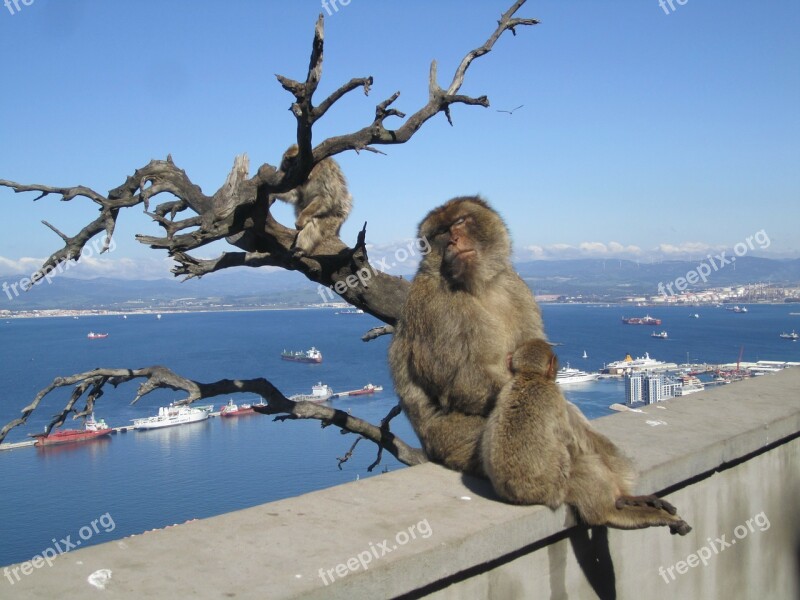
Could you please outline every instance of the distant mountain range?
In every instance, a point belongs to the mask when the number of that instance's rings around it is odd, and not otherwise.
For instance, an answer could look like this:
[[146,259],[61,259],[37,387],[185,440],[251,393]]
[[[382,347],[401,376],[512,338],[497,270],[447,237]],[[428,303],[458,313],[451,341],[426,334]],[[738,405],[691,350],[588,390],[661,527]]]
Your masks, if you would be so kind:
[[[50,284],[44,282],[17,296],[7,287],[0,291],[0,310],[69,309],[125,309],[174,307],[203,308],[224,306],[251,307],[269,305],[293,306],[322,302],[317,286],[296,272],[277,270],[232,269],[181,283],[175,279],[145,280],[123,280],[107,278],[83,279],[56,276]],[[572,260],[523,262],[516,265],[518,272],[537,294],[606,296],[610,299],[633,295],[656,295],[659,281],[667,284],[697,268],[700,262],[680,261],[666,261],[650,263],[611,259],[576,259]],[[760,282],[782,285],[800,284],[800,259],[780,260],[741,256],[733,263],[711,273],[702,288],[729,286]],[[4,277],[0,281],[10,286],[18,282],[18,278]]]
[[781,285],[797,285],[800,281],[800,259],[771,259],[743,256],[720,268],[719,261],[667,261],[648,263],[615,259],[582,259],[551,261],[534,261],[516,264],[518,271],[537,294],[555,294],[564,295],[587,294],[607,295],[614,297],[638,294],[645,295],[657,295],[659,283],[669,284],[679,277],[686,277],[688,272],[697,270],[701,262],[707,266],[700,271],[710,271],[706,283],[701,283],[692,289],[718,288],[760,282]]

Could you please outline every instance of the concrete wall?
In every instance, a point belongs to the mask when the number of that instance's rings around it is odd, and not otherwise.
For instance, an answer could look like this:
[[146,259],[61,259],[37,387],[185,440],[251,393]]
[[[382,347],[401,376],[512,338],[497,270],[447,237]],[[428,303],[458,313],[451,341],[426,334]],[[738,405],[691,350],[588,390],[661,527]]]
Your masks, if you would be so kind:
[[[435,599],[594,598],[798,598],[800,561],[800,369],[794,369],[594,421],[595,425],[634,458],[641,472],[639,493],[663,492],[695,530],[685,537],[671,536],[666,528],[631,531],[578,527],[569,510],[510,506],[496,500],[488,484],[432,465],[424,465],[225,515],[64,554],[12,585],[0,579],[0,598],[63,598],[99,596],[111,598],[174,597],[219,598],[375,598],[428,596]],[[105,590],[95,589],[105,580]]]

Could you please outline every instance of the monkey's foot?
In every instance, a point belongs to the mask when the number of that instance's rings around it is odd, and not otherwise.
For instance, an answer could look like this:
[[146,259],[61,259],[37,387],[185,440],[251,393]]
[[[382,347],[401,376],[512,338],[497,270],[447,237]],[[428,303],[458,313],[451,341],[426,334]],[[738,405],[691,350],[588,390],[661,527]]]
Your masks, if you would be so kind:
[[664,510],[670,514],[673,515],[677,514],[677,510],[672,504],[665,500],[652,495],[647,495],[643,496],[622,496],[617,499],[615,504],[617,509],[621,509],[626,506],[645,506]]
[[302,249],[296,247],[291,249],[294,258],[299,259],[304,257],[308,254]]
[[681,520],[681,521],[669,525],[671,535],[677,534],[683,536],[688,534],[692,529],[685,521]]

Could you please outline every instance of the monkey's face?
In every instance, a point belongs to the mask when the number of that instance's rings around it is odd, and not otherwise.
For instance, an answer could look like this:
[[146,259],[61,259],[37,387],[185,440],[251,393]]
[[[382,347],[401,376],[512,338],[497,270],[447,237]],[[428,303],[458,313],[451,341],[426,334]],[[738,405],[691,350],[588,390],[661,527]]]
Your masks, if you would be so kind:
[[522,343],[514,352],[511,358],[510,365],[510,369],[513,374],[520,373],[528,375],[539,375],[551,380],[555,380],[558,369],[558,360],[549,343],[543,340],[537,339]]
[[453,199],[430,213],[420,226],[419,234],[421,239],[427,239],[431,246],[431,251],[424,259],[429,266],[437,267],[442,276],[451,284],[457,287],[470,288],[476,284],[486,282],[507,266],[510,253],[510,246],[506,227],[499,215],[478,197]]

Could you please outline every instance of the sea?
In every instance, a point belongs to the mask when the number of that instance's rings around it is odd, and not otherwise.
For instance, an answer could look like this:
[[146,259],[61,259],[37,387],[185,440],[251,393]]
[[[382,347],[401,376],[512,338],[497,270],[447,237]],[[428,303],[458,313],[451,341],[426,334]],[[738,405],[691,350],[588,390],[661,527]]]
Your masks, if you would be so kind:
[[[367,469],[377,456],[373,443],[361,441],[347,462],[337,465],[357,438],[314,421],[275,422],[271,416],[253,415],[148,431],[132,431],[80,444],[40,449],[29,447],[0,452],[0,566],[25,561],[51,548],[57,552],[70,549],[63,539],[78,547],[97,544],[373,476],[405,467],[387,453],[371,474]],[[379,322],[369,315],[338,314],[330,309],[177,314],[79,317],[0,320],[0,426],[14,419],[55,378],[101,367],[135,368],[161,364],[186,377],[206,382],[224,378],[267,378],[286,394],[309,393],[312,385],[322,381],[337,391],[357,389],[371,382],[385,389],[373,395],[331,400],[331,405],[377,424],[397,402],[387,363],[388,335],[365,344],[360,336]],[[706,306],[649,308],[555,304],[542,306],[546,329],[562,365],[593,371],[628,354],[679,363],[725,363],[762,360],[800,361],[800,344],[779,338],[781,332],[800,328],[798,305],[749,305],[746,315]],[[112,426],[128,425],[135,418],[150,416],[181,394],[159,390],[131,404],[138,386],[136,382],[108,388],[96,405],[95,414]],[[590,419],[612,413],[608,405],[624,402],[624,386],[620,380],[604,380],[567,387],[566,394]],[[45,397],[26,425],[12,430],[5,442],[22,441],[41,429],[66,404],[72,390],[64,387]],[[649,337],[654,328],[621,324],[622,316],[643,316],[648,312],[664,321],[657,329],[669,331],[666,341]],[[293,363],[280,360],[282,350],[305,350],[313,346],[323,351],[322,364]],[[391,430],[412,445],[419,444],[408,422],[402,414],[391,422]],[[88,331],[109,333],[106,339],[87,340]],[[226,395],[213,401],[217,408],[229,400]],[[243,394],[236,401],[258,401]]]

